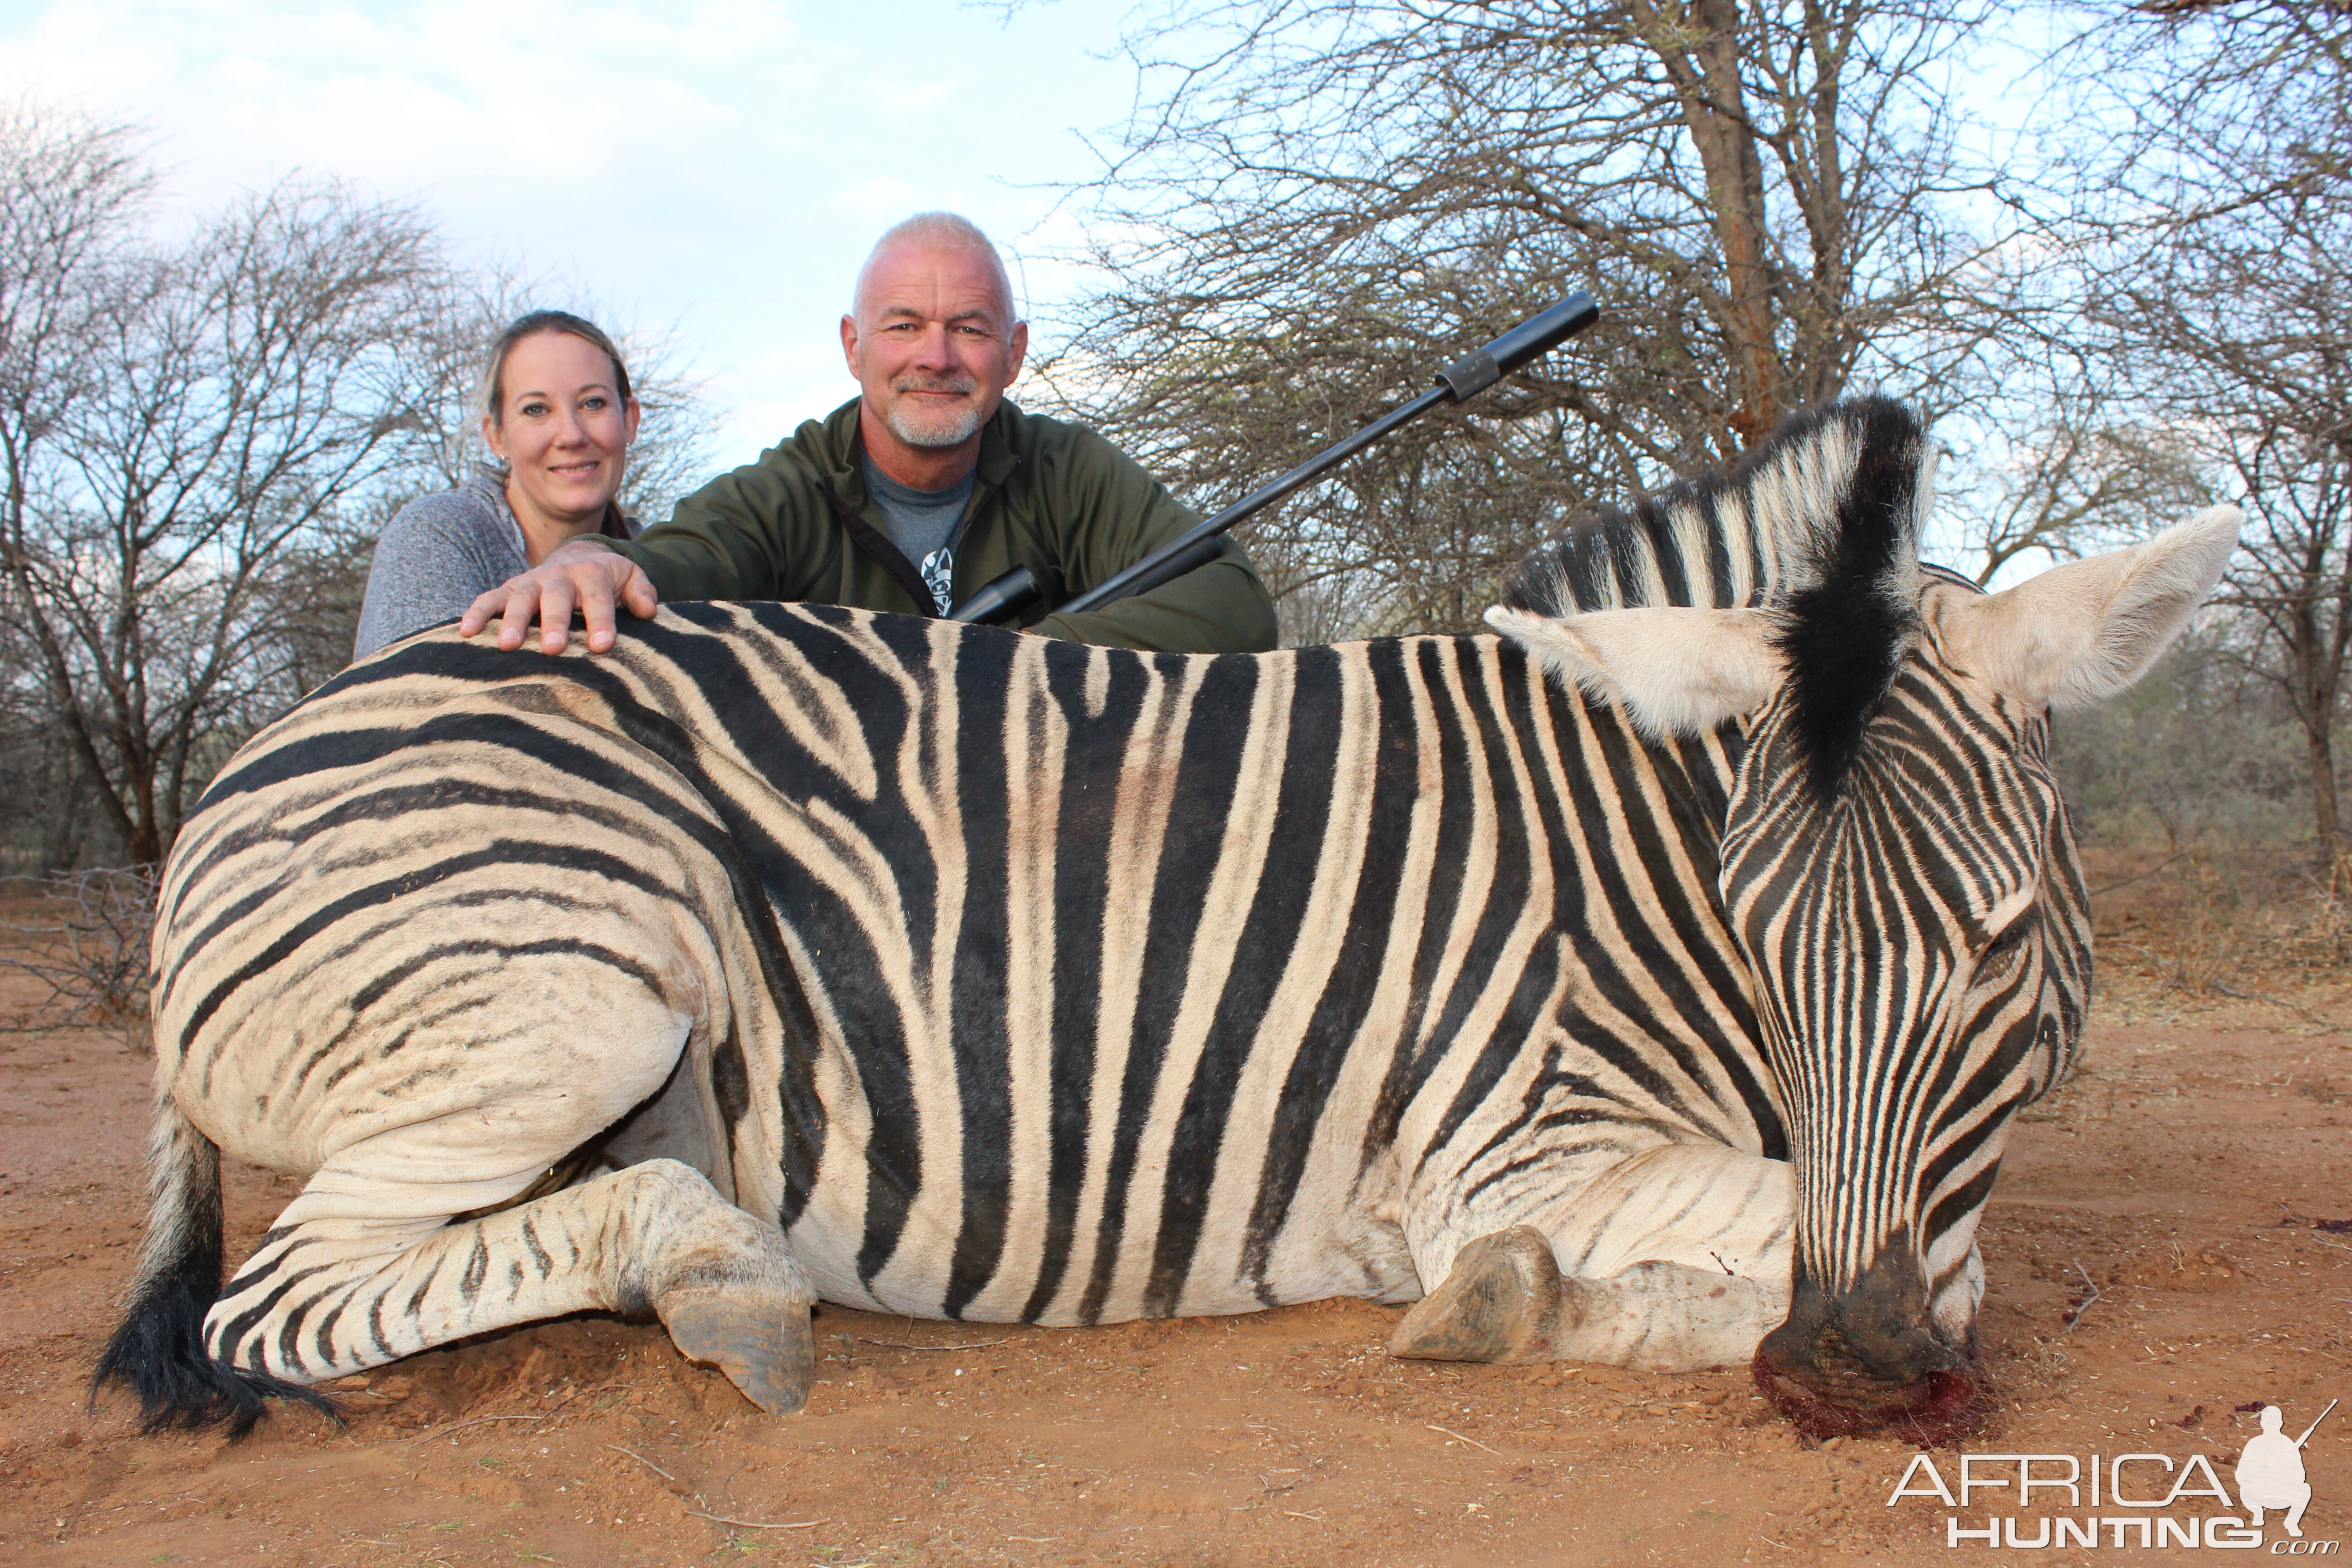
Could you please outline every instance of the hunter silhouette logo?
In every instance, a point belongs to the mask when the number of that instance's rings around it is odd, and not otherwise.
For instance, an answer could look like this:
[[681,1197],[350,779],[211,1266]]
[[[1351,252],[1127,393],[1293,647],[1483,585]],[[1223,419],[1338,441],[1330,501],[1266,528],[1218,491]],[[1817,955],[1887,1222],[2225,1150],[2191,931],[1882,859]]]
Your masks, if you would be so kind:
[[2283,1524],[2290,1537],[2300,1539],[2304,1533],[2299,1524],[2312,1496],[2300,1451],[2338,1401],[2333,1399],[2300,1436],[2291,1441],[2283,1435],[2284,1416],[2278,1405],[2265,1405],[2260,1413],[2261,1433],[2248,1441],[2237,1463],[2235,1477],[2242,1506],[2249,1511],[2251,1526],[2261,1528],[2265,1510],[2286,1510]]
[[[1906,1499],[1934,1499],[1948,1508],[1944,1532],[1948,1548],[1979,1544],[1988,1548],[2263,1548],[2265,1514],[2278,1512],[2286,1537],[2268,1543],[2271,1555],[2336,1555],[2340,1542],[2305,1541],[2302,1521],[2313,1496],[2302,1451],[2339,1401],[2332,1399],[2298,1437],[2285,1436],[2284,1410],[2267,1403],[2258,1407],[2260,1431],[2247,1441],[2235,1462],[2235,1500],[2216,1466],[2229,1463],[2225,1455],[2189,1454],[2184,1458],[2162,1453],[1963,1453],[1945,1458],[1958,1471],[1949,1480],[1931,1452],[1916,1453],[1885,1501],[1890,1509]],[[2034,1511],[2037,1491],[2047,1504],[2063,1499],[2061,1513]],[[1974,1514],[1984,1506],[1989,1492],[1998,1511]]]

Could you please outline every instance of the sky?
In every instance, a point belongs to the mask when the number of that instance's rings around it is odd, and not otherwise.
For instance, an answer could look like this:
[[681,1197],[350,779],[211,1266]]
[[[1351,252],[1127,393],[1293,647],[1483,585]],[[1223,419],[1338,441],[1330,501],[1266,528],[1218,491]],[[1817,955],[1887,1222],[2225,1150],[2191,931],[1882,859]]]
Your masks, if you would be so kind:
[[[609,328],[669,337],[677,371],[701,381],[708,420],[698,447],[710,474],[736,466],[855,394],[838,351],[837,325],[856,266],[878,232],[908,213],[939,206],[964,212],[1000,241],[1033,317],[1033,362],[1053,353],[1055,307],[1081,291],[1085,199],[1066,188],[1097,174],[1136,94],[1135,70],[1116,50],[1134,0],[869,0],[866,5],[803,0],[0,0],[0,95],[137,125],[162,181],[163,222],[189,221],[290,174],[325,175],[419,207],[436,220],[458,261],[552,280],[539,303],[586,309]],[[2050,19],[2026,12],[2012,48],[1993,33],[1961,68],[1970,105],[1996,134],[2014,134],[2032,99],[2029,58]]]
[[1084,238],[1076,204],[1055,189],[1098,171],[1095,152],[1131,103],[1135,73],[1113,55],[1129,0],[1031,0],[1015,13],[942,0],[818,5],[803,0],[669,0],[664,4],[436,0],[287,4],[273,0],[0,0],[0,94],[135,125],[162,179],[165,222],[193,217],[291,174],[336,176],[374,195],[413,202],[436,220],[458,260],[558,279],[553,304],[592,300],[606,327],[674,332],[683,367],[704,381],[714,423],[702,445],[715,470],[739,463],[856,392],[838,352],[837,324],[856,268],[876,235],[902,216],[934,206],[961,211],[998,239],[1033,310],[1071,295],[1082,275],[1065,261]]

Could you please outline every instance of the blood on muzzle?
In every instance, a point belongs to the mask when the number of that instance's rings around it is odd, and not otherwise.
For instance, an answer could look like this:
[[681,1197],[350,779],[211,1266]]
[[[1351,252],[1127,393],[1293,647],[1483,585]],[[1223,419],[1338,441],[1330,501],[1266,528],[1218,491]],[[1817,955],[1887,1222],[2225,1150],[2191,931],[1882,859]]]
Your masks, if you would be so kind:
[[1752,1368],[1759,1389],[1803,1434],[1819,1438],[1896,1427],[1910,1441],[1946,1442],[1972,1429],[1986,1401],[1972,1348],[1948,1344],[1933,1325],[1926,1273],[1906,1234],[1888,1237],[1870,1268],[1848,1289],[1832,1294],[1798,1267],[1788,1318],[1760,1342]]

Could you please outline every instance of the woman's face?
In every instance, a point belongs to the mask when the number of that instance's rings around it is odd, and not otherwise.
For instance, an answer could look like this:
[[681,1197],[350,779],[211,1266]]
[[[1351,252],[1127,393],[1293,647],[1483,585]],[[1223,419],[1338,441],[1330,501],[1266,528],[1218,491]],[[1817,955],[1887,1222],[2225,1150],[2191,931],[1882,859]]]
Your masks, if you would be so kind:
[[571,333],[551,331],[532,334],[511,345],[503,365],[499,419],[484,418],[483,435],[491,450],[509,464],[509,493],[519,515],[535,510],[541,521],[568,528],[593,531],[623,482],[626,450],[636,431],[640,413],[635,402],[619,397],[614,363],[599,348]]

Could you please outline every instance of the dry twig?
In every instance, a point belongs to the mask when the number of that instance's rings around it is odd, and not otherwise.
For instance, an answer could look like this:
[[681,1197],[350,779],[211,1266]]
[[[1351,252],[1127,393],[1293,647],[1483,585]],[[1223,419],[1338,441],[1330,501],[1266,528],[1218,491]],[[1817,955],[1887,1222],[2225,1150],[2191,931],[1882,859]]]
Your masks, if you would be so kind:
[[2241,991],[2214,977],[2204,982],[2206,988],[2219,994],[2234,999],[2253,1000],[2283,1007],[2299,1014],[2314,1023],[2330,1026],[2329,1022],[2301,1005],[2266,993]]
[[2102,1298],[2099,1288],[2077,1260],[2070,1259],[2071,1265],[2084,1280],[2091,1294],[2067,1314],[2063,1331],[2070,1335],[2089,1308]]
[[689,1509],[685,1511],[691,1515],[734,1527],[765,1530],[780,1530],[792,1531],[812,1529],[824,1522],[824,1519],[795,1522],[763,1522],[728,1518],[697,1510]]
[[2194,852],[2185,849],[2174,853],[2142,872],[2089,890],[2086,896],[2094,899],[2155,876],[2165,868]]
[[[694,1503],[704,1506],[685,1508],[685,1513],[732,1527],[762,1530],[795,1531],[814,1528],[826,1521],[822,1518],[806,1521],[788,1522],[756,1521],[719,1515],[707,1510],[707,1500],[698,1492],[689,1493]],[[684,1486],[675,1476],[642,1455],[616,1444],[605,1443],[604,1447],[636,1461],[672,1485]]]
[[665,1479],[675,1481],[675,1477],[641,1455],[620,1446],[607,1443],[606,1447],[636,1460]]
[[1444,1426],[1433,1424],[1425,1424],[1427,1429],[1439,1432],[1470,1446],[1483,1450],[1498,1458],[1504,1457],[1498,1451],[1485,1444]]
[[404,1440],[408,1443],[415,1443],[446,1435],[475,1426],[504,1421],[543,1421],[556,1413],[551,1412],[535,1415],[496,1415],[472,1418],[447,1426],[433,1429]]
[[992,1341],[945,1345],[927,1345],[900,1341],[879,1340],[861,1337],[860,1342],[885,1347],[918,1351],[944,1352],[967,1351],[995,1346],[1010,1342],[1009,1338]]

